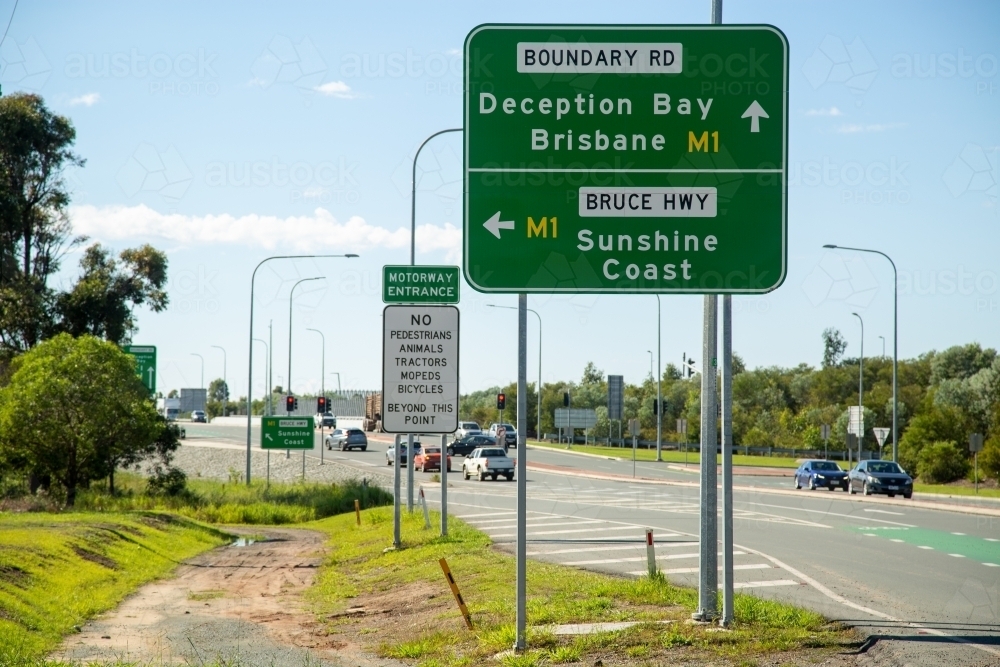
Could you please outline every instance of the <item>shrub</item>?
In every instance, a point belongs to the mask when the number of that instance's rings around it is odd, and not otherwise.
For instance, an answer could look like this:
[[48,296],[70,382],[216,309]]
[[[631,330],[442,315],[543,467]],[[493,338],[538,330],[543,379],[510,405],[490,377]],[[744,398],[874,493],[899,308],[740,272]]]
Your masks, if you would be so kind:
[[952,482],[965,476],[969,469],[969,461],[965,453],[958,448],[953,442],[943,441],[937,441],[925,446],[919,453],[917,464],[917,473],[921,480],[926,483],[936,484]]
[[983,477],[996,479],[1000,482],[1000,435],[990,438],[985,444],[983,449],[979,454],[978,459],[980,471],[980,475]]
[[185,491],[187,478],[185,473],[177,467],[166,467],[156,466],[153,471],[153,475],[147,480],[147,493],[150,495],[158,495],[177,496],[181,494]]

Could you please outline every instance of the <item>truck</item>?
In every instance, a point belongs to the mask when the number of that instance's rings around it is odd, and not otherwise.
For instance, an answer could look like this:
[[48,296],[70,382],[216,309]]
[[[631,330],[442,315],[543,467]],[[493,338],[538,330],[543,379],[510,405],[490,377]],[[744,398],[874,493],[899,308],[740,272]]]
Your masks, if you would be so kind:
[[366,396],[365,403],[365,412],[363,430],[370,432],[383,432],[382,427],[382,392],[374,392]]
[[157,398],[157,412],[169,421],[175,421],[180,413],[181,402],[180,398]]

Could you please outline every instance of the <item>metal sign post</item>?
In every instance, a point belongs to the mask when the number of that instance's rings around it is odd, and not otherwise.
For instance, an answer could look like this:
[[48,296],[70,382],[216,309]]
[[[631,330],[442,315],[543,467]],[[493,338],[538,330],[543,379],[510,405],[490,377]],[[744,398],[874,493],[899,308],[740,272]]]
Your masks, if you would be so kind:
[[983,448],[984,439],[982,434],[978,433],[972,433],[969,438],[969,449],[974,454],[975,468],[975,491],[978,495],[978,488],[979,484],[978,475],[978,454]]
[[393,523],[394,527],[393,534],[393,547],[397,549],[401,547],[401,470],[400,462],[401,450],[401,436],[397,433],[394,437],[394,452],[393,471],[394,477],[393,482],[394,494]]
[[441,434],[441,470],[440,474],[441,482],[441,489],[440,510],[441,514],[440,521],[440,533],[442,537],[447,536],[448,532],[447,507],[447,496],[448,458],[447,435]]
[[830,425],[826,424],[822,424],[820,428],[821,430],[821,437],[824,441],[824,459],[828,459],[828,443],[830,435]]
[[715,620],[718,616],[717,601],[718,562],[717,525],[717,476],[715,458],[717,438],[716,375],[717,343],[717,296],[707,294],[704,298],[703,355],[706,362],[701,379],[700,477],[700,482],[699,587],[699,608],[692,616],[696,620],[707,622]]
[[637,441],[641,429],[640,420],[635,418],[634,418],[629,420],[629,424],[628,426],[630,434],[632,437],[632,450],[633,472],[633,478],[636,476],[636,463]]
[[[526,637],[526,561],[527,557],[526,504],[526,430],[519,425],[527,423],[527,400],[518,400],[517,405],[518,425],[517,434],[518,448],[516,465],[517,487],[516,600],[516,638],[514,647],[515,651],[523,651],[527,648]],[[518,297],[518,396],[527,397],[527,294],[521,293]]]
[[734,597],[733,522],[732,401],[732,297],[726,294],[722,299],[722,386],[721,390],[722,408],[722,438],[722,481],[723,521],[722,529],[723,579],[723,610],[720,622],[723,627],[731,625],[734,619]]

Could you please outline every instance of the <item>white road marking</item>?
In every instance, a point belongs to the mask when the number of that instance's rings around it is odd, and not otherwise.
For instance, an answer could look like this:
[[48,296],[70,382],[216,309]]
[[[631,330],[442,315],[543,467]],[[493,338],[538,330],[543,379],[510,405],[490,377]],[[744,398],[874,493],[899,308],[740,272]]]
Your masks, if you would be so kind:
[[1000,539],[992,538],[983,538],[987,541],[993,542],[997,542],[1000,541]]
[[[636,543],[627,545],[603,547],[575,548],[569,549],[562,549],[547,551],[530,551],[525,554],[529,556],[595,552],[604,551],[633,550],[637,551],[645,547],[644,543]],[[662,548],[690,547],[699,544],[696,542],[661,543],[657,542],[656,546]]]
[[962,554],[950,553],[952,554],[948,554],[949,556],[959,558],[964,558],[966,557]]
[[[680,568],[673,568],[657,570],[665,574],[691,574],[700,572],[700,568],[696,567],[684,567]],[[744,565],[734,565],[733,570],[775,569],[774,565],[763,564],[748,564]],[[644,576],[648,574],[646,570],[629,572],[628,574],[639,576]],[[718,570],[722,570],[721,564]]]
[[[632,557],[612,559],[604,559],[580,561],[567,562],[561,563],[569,566],[597,565],[630,562],[639,562],[647,560],[646,556]],[[699,557],[701,553],[687,553],[685,554],[671,554],[664,556],[658,556],[656,560],[669,560],[693,558]],[[733,555],[746,555],[743,551],[734,550]],[[724,555],[721,551],[717,555]]]
[[995,563],[984,562],[983,565],[990,567],[1000,567],[1000,565],[999,565]]
[[[540,520],[533,522],[528,520],[527,525],[528,529],[537,528],[561,526],[576,526],[602,523],[598,520],[581,520],[565,522],[547,523],[541,523],[538,521],[548,521],[546,520]],[[485,530],[505,530],[516,527],[516,523],[503,523],[505,524],[490,526],[481,526],[474,523],[475,527]]]
[[755,588],[770,587],[785,586],[804,585],[797,581],[785,579],[781,580],[759,581],[755,582],[734,582],[734,589],[742,589]]
[[[586,529],[575,529],[555,531],[545,531],[541,533],[545,535],[568,534],[572,533],[591,532],[595,530],[594,528],[588,528]],[[627,526],[600,528],[601,531],[630,530],[635,532],[636,526]],[[516,537],[515,533],[506,534],[491,535],[492,538],[497,538]],[[538,531],[534,531],[535,535],[539,533]]]
[[960,532],[959,532],[952,532],[951,534],[958,536],[963,536],[967,534]]
[[900,539],[895,538],[891,538],[890,540],[891,542],[902,543],[905,541]]
[[865,508],[867,509],[863,509],[864,512],[877,513],[892,515],[901,516],[905,516],[905,514],[897,512],[875,509],[869,509]]
[[928,550],[933,550],[933,547],[928,546],[924,546],[920,545],[922,546],[918,546],[918,548]]

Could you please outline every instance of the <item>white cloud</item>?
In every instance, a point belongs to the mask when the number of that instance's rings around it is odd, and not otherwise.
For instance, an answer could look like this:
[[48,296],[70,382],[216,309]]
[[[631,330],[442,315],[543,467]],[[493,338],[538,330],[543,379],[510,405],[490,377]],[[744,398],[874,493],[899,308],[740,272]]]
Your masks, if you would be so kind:
[[869,132],[881,132],[887,130],[905,126],[905,123],[888,123],[884,124],[869,124],[865,125],[859,124],[846,124],[841,126],[836,130],[840,133],[847,134]]
[[100,101],[100,94],[95,92],[87,93],[70,99],[69,104],[72,106],[83,105],[89,107]]
[[[317,207],[312,215],[283,217],[255,215],[234,216],[227,214],[198,216],[160,213],[144,205],[95,207],[90,205],[71,206],[70,216],[74,232],[107,241],[156,238],[185,245],[208,244],[239,244],[270,249],[281,247],[297,251],[315,251],[320,248],[332,251],[355,252],[372,248],[401,248],[409,246],[410,235],[408,226],[393,230],[370,224],[358,215],[341,222],[325,209]],[[448,261],[454,261],[461,256],[461,229],[446,223],[442,226],[426,224],[417,227],[416,242],[418,251],[424,252],[445,250]]]
[[806,111],[805,116],[831,116],[835,117],[844,115],[843,112],[836,107],[832,107],[828,109],[819,108],[821,109],[811,109]]
[[331,81],[314,87],[314,90],[326,96],[330,96],[345,99],[352,99],[358,96],[351,89],[349,85],[341,81]]

